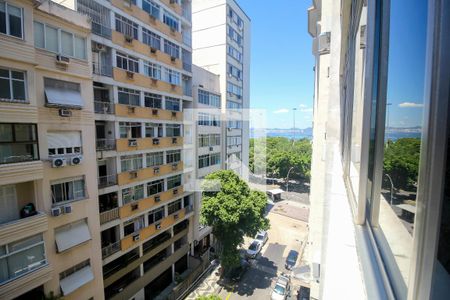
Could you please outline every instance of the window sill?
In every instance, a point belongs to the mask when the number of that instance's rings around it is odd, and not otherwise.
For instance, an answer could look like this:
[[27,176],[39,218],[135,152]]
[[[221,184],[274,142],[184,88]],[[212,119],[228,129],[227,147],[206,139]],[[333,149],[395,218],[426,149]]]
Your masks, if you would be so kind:
[[90,198],[86,196],[86,197],[79,199],[74,200],[70,200],[54,203],[52,203],[52,208],[55,207],[59,207],[70,204],[81,201],[86,200],[87,200]]
[[0,103],[4,103],[17,104],[29,104],[31,103],[27,100],[16,100],[6,99],[0,98]]

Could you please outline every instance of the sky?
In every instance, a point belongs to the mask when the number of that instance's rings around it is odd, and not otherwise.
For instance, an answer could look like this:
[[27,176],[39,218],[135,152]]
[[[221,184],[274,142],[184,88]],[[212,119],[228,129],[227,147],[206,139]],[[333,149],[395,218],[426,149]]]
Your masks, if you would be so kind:
[[[250,108],[266,109],[267,128],[293,128],[293,108],[297,108],[295,116],[296,128],[304,128],[311,127],[312,117],[312,108],[314,84],[314,58],[312,54],[312,39],[307,30],[307,10],[311,5],[311,1],[303,0],[281,0],[273,1],[277,5],[268,5],[270,1],[246,0],[236,0],[251,19],[251,39]],[[276,7],[282,7],[290,9],[276,9]]]

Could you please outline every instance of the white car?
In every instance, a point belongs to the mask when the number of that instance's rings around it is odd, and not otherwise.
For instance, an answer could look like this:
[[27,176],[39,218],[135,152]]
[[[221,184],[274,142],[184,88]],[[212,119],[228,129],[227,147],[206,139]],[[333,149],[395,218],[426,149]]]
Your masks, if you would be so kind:
[[271,295],[271,300],[285,300],[290,294],[290,278],[282,274],[278,278]]
[[255,239],[256,240],[258,241],[263,245],[267,242],[268,238],[268,233],[265,231],[260,231],[256,234]]
[[246,256],[251,258],[255,258],[261,250],[262,249],[262,245],[258,240],[254,240],[250,245],[248,249],[247,248]]

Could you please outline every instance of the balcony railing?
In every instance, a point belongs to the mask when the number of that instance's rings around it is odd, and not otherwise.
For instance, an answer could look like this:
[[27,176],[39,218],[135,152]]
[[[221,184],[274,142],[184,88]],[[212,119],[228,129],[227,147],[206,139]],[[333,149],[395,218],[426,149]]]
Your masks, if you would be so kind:
[[100,176],[98,179],[98,187],[99,189],[104,188],[118,184],[117,183],[117,175],[115,174],[113,175]]
[[112,32],[111,28],[106,27],[98,23],[92,22],[92,32],[96,34],[106,38],[111,39],[112,33]]
[[93,63],[93,73],[99,75],[105,76],[112,77],[113,72],[112,65],[102,65],[98,63]]
[[102,114],[114,114],[114,104],[109,102],[98,101],[94,101],[94,107],[95,113]]
[[183,83],[183,93],[185,96],[189,96],[192,97],[192,89],[190,84],[187,84]]
[[102,258],[104,259],[119,251],[120,249],[120,241],[118,241],[116,242],[111,244],[107,246],[102,248]]
[[115,139],[97,139],[96,142],[96,149],[99,151],[103,151],[114,150],[116,147],[116,143]]
[[116,208],[100,213],[100,223],[101,225],[111,221],[119,218],[119,209],[117,208]]

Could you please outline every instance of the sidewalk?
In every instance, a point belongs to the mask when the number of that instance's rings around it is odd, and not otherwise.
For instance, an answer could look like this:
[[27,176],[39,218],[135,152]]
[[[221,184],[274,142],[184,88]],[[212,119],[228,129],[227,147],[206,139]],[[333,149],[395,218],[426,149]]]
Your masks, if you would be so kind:
[[222,287],[217,284],[218,281],[220,276],[216,274],[219,266],[215,266],[217,267],[214,267],[211,273],[205,277],[205,278],[197,288],[184,299],[190,300],[194,300],[198,298],[197,297],[205,295],[218,294],[219,294],[222,288]]

